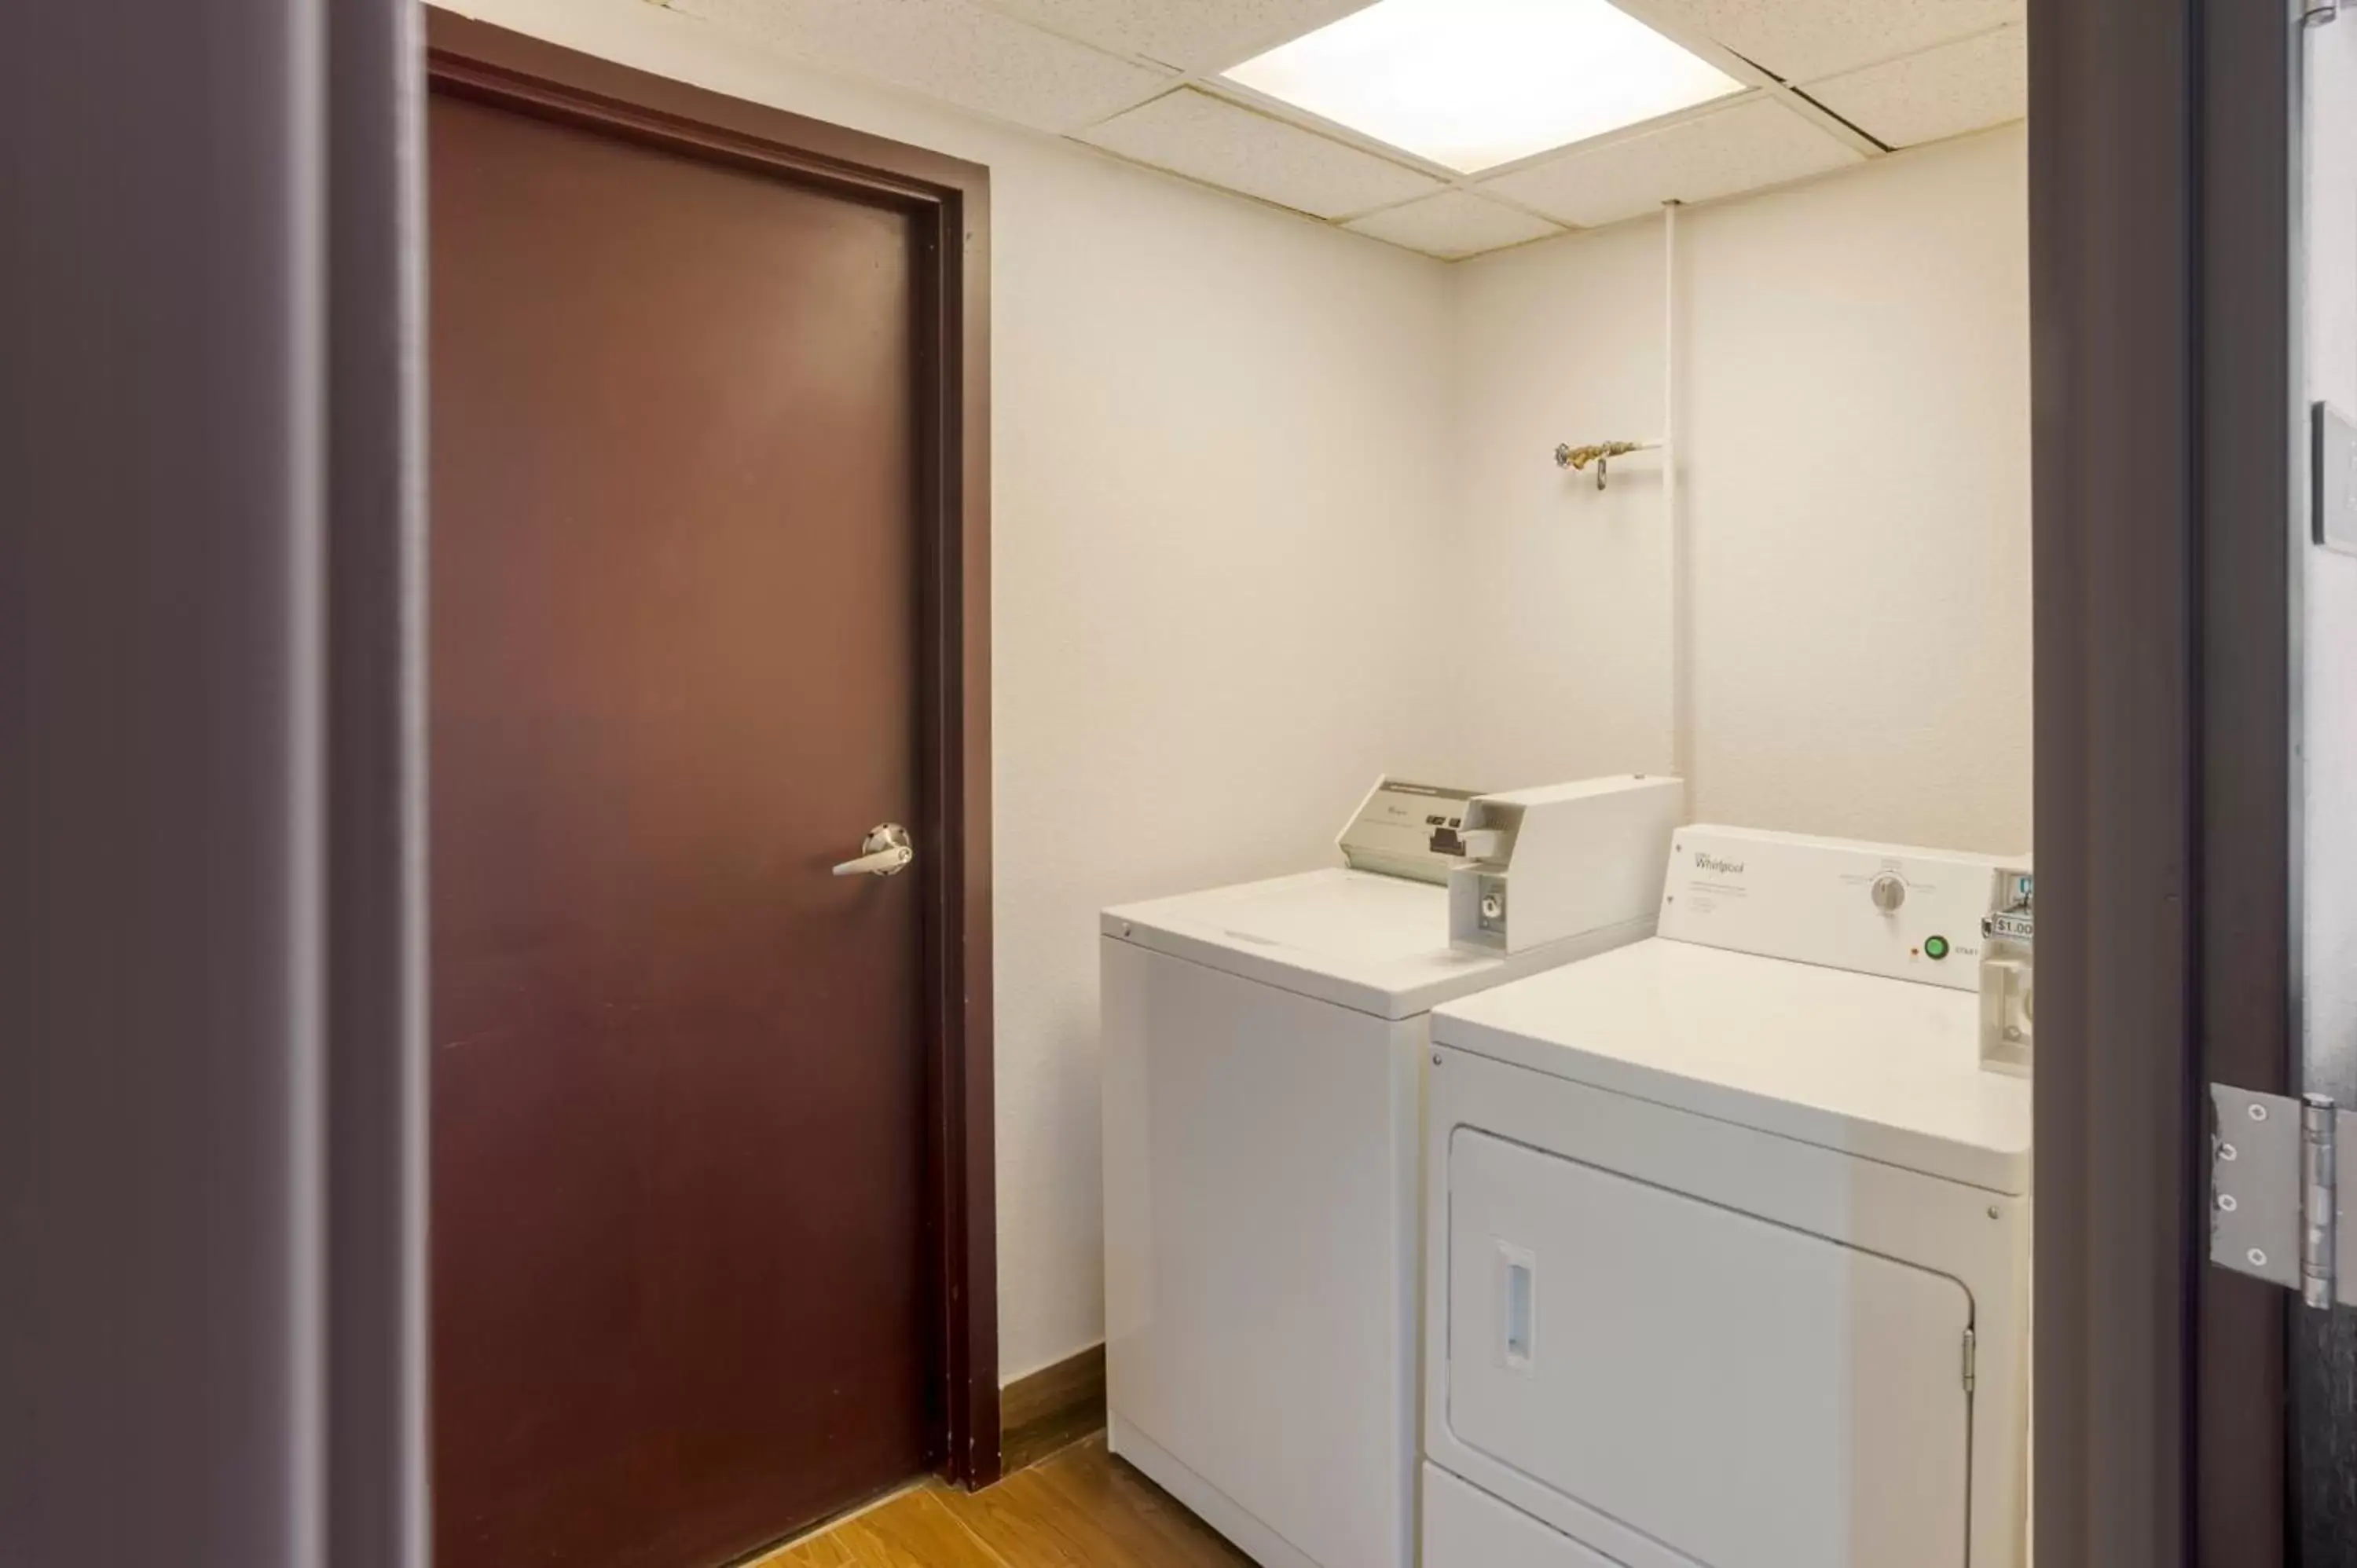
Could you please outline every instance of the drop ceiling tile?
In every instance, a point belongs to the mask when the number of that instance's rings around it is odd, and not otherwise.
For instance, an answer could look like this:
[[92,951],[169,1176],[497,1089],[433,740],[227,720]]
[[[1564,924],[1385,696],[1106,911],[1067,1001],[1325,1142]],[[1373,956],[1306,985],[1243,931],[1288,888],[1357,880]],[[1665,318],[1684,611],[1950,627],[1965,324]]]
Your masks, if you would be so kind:
[[673,9],[764,39],[825,70],[888,82],[1017,124],[1056,132],[1072,132],[1151,97],[1169,84],[1172,77],[1012,19],[973,0],[671,0]]
[[999,8],[1017,17],[1106,48],[1197,72],[1218,71],[1317,29],[1370,4],[1372,0],[992,0]]
[[2027,113],[2028,39],[2026,27],[2018,25],[1810,85],[1804,91],[1820,102],[1890,146],[1910,146],[2020,119]]
[[1792,180],[1862,161],[1862,155],[1775,100],[1763,95],[1706,116],[1684,120],[1652,132],[1587,147],[1483,183],[1478,188],[1503,196],[1569,224],[1587,228],[1652,211],[1666,200],[1699,202]]
[[1444,188],[1441,181],[1366,152],[1190,89],[1184,88],[1083,132],[1082,140],[1138,161],[1325,218],[1343,217]]
[[1553,222],[1467,192],[1450,191],[1363,217],[1347,225],[1352,231],[1447,259],[1456,259],[1566,231]]
[[1813,81],[1973,35],[2023,17],[2025,0],[1637,0],[1627,7],[1641,16],[1653,12],[1665,26],[1695,31],[1735,51],[1789,81]]

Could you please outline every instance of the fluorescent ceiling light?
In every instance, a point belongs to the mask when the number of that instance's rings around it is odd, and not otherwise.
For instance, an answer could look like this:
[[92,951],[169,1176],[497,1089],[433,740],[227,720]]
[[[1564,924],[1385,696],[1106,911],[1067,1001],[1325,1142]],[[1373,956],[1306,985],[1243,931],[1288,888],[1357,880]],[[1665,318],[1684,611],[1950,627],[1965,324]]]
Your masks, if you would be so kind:
[[1228,80],[1462,173],[1472,173],[1741,91],[1739,82],[1605,0],[1383,0],[1227,71]]

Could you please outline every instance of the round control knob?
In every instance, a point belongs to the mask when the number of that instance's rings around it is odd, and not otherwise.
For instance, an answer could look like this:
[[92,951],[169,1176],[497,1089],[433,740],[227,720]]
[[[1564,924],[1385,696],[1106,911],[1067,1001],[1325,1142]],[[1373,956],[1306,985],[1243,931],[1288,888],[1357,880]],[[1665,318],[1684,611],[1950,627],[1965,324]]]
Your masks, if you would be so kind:
[[1497,894],[1493,892],[1482,896],[1480,904],[1480,914],[1483,919],[1493,922],[1503,916],[1503,899]]
[[1896,912],[1904,903],[1907,894],[1907,886],[1903,879],[1895,874],[1884,873],[1877,877],[1871,886],[1870,896],[1876,909],[1887,914]]

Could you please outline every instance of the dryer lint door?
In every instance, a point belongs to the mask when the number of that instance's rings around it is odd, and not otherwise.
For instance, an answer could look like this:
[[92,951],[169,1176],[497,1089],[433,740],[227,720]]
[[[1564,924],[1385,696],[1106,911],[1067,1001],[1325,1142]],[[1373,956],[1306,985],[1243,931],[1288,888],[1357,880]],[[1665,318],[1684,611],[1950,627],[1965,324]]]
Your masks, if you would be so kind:
[[1638,1532],[1708,1568],[1959,1568],[1965,1563],[1971,1403],[1964,1375],[1972,1300],[1956,1280],[1462,1127],[1449,1148],[1448,1421],[1457,1438],[1576,1505]]

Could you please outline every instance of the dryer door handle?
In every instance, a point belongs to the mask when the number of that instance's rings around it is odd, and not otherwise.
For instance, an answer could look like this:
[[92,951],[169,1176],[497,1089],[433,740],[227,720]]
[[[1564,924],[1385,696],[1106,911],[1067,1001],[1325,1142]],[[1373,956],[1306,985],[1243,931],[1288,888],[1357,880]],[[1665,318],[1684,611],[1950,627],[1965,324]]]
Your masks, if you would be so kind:
[[1536,1303],[1535,1256],[1532,1251],[1499,1239],[1497,1283],[1500,1313],[1499,1337],[1500,1362],[1505,1368],[1526,1376],[1534,1375],[1535,1354]]

